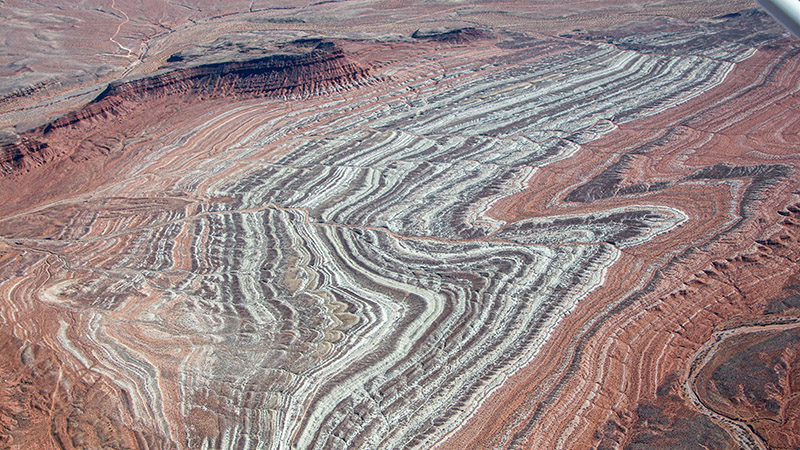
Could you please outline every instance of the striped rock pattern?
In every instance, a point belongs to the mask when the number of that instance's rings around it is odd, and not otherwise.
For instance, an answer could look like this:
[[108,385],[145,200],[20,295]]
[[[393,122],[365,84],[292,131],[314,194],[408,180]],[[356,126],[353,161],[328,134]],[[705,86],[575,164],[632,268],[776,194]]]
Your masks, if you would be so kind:
[[[105,400],[76,410],[50,431],[67,448],[116,442],[138,447],[307,449],[431,447],[456,434],[510,378],[532,363],[564,318],[603,283],[625,252],[669,234],[690,221],[691,212],[637,195],[651,188],[626,191],[634,200],[592,210],[573,206],[620,194],[616,184],[565,185],[547,202],[548,213],[512,217],[497,213],[498,205],[531,190],[592,143],[627,124],[663,113],[720,86],[738,63],[751,58],[756,46],[781,39],[774,28],[771,33],[705,42],[702,51],[650,51],[590,40],[493,36],[469,32],[461,39],[384,42],[337,41],[336,45],[360,68],[343,77],[311,77],[321,82],[310,89],[259,89],[259,95],[194,101],[173,91],[140,92],[152,106],[142,106],[128,93],[113,109],[80,116],[72,123],[32,131],[31,139],[49,144],[53,153],[39,162],[18,165],[33,172],[69,165],[79,152],[64,142],[96,145],[85,160],[100,161],[118,175],[86,182],[58,200],[7,215],[0,223],[4,267],[0,273],[0,316],[10,349],[50,362],[54,392],[51,409],[84,391],[101,390]],[[763,176],[780,182],[790,169],[775,163],[750,170],[712,166],[687,175],[686,182]],[[97,409],[116,431],[77,429],[81,416]],[[651,38],[661,43],[689,41],[701,31],[689,25]],[[118,147],[97,145],[113,129]],[[54,355],[17,341],[42,341]],[[137,81],[129,86],[132,91],[160,84]],[[155,120],[168,110],[171,122]],[[773,180],[754,190],[763,194]]]

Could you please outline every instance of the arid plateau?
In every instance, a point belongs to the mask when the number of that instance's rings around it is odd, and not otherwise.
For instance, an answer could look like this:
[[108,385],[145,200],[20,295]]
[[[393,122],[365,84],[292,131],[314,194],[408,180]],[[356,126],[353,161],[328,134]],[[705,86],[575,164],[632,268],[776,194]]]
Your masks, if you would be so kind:
[[0,0],[0,404],[0,449],[798,449],[800,439],[800,41],[750,1],[383,1],[259,2],[90,0],[63,2]]

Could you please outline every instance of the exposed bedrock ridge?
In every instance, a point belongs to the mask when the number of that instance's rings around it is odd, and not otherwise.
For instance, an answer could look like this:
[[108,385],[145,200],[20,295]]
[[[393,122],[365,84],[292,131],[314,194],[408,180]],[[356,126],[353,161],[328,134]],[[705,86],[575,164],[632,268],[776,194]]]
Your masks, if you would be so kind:
[[[98,103],[106,99],[131,99],[143,101],[152,96],[175,94],[199,95],[203,98],[236,95],[261,96],[297,93],[312,94],[337,86],[360,82],[368,76],[368,69],[360,66],[346,57],[343,51],[332,42],[322,41],[307,53],[286,53],[270,55],[242,61],[228,61],[183,68],[135,80],[111,83],[92,103]],[[52,126],[58,127],[60,123],[56,121]]]
[[123,114],[130,108],[164,96],[183,96],[192,100],[225,97],[263,97],[289,95],[307,96],[336,90],[367,82],[369,78],[369,69],[351,60],[333,42],[321,40],[308,49],[308,42],[302,40],[284,52],[248,59],[210,63],[164,70],[141,78],[112,82],[92,101],[82,108],[55,119],[46,124],[25,132],[17,142],[0,146],[0,176],[12,174],[17,171],[29,169],[50,160],[63,150],[58,144],[50,145],[47,138],[55,130]]
[[[419,75],[423,57],[391,66],[399,81],[380,86],[380,99],[371,89],[355,90],[349,99],[299,105],[292,113],[275,112],[274,103],[238,105],[181,128],[174,141],[158,141],[141,173],[152,175],[143,186],[117,185],[113,195],[50,205],[27,229],[4,222],[5,235],[31,247],[7,274],[15,299],[2,303],[4,317],[20,317],[19,333],[29,333],[26,311],[44,302],[75,323],[59,330],[58,346],[82,364],[102,371],[131,397],[129,411],[155,432],[190,448],[245,447],[259,440],[264,447],[333,448],[426,448],[463,423],[505,378],[527,363],[565,314],[602,281],[622,246],[667,231],[686,219],[681,210],[657,205],[639,204],[596,212],[522,219],[509,226],[487,214],[493,201],[528,188],[541,167],[577,153],[582,143],[622,122],[657,113],[723,82],[731,64],[709,59],[644,55],[603,45],[575,46],[558,41],[511,53],[493,48],[479,57],[438,52],[428,58],[451,66],[441,77]],[[285,122],[305,131],[286,140]],[[225,126],[234,120],[243,125],[233,131]],[[182,162],[164,169],[161,160]],[[225,150],[211,155],[208,149],[214,145]]]
[[473,40],[491,37],[492,33],[486,30],[472,27],[467,27],[448,30],[436,29],[427,30],[425,29],[418,29],[410,36],[415,39],[436,41],[450,43],[461,43],[468,42]]

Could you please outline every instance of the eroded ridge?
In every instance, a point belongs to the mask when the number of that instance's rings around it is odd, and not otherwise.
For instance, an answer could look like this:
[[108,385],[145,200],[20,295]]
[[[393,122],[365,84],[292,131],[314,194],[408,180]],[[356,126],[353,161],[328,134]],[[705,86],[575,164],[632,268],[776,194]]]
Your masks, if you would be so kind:
[[[795,442],[791,416],[779,423],[761,419],[733,425],[726,418],[692,401],[686,383],[696,354],[726,320],[754,314],[797,269],[794,206],[782,210],[788,201],[796,202],[797,183],[791,180],[797,166],[796,70],[800,62],[796,47],[768,44],[738,63],[721,86],[661,114],[620,125],[617,131],[582,146],[590,151],[577,170],[559,162],[549,166],[551,180],[566,176],[569,181],[550,184],[497,205],[510,213],[522,210],[544,216],[560,209],[551,199],[557,195],[591,207],[647,202],[677,207],[690,217],[676,231],[658,236],[635,247],[625,247],[614,267],[627,270],[610,270],[604,283],[564,320],[537,357],[539,365],[521,370],[496,397],[484,403],[483,417],[474,419],[447,442],[446,448],[461,448],[465,445],[481,448],[676,448],[763,448],[747,427],[761,426],[755,434],[771,435],[770,446]],[[786,411],[790,411],[789,390],[784,385]],[[782,361],[792,361],[790,344]]]
[[[13,212],[1,220],[3,270],[0,287],[0,316],[18,340],[45,341],[65,367],[58,376],[92,381],[111,405],[118,433],[157,448],[425,448],[474,438],[469,427],[504,394],[510,380],[531,366],[568,315],[608,283],[617,284],[620,260],[627,265],[639,249],[688,227],[693,246],[730,234],[743,205],[753,207],[787,178],[791,168],[785,163],[720,165],[706,160],[655,189],[619,189],[622,177],[594,194],[579,195],[602,164],[585,169],[584,154],[596,155],[598,139],[614,139],[622,128],[659,116],[720,88],[757,45],[781,39],[774,31],[749,42],[743,29],[741,42],[713,41],[706,50],[735,56],[717,58],[695,52],[647,52],[583,40],[501,36],[471,31],[433,40],[430,33],[389,43],[351,40],[300,42],[304,57],[269,59],[268,68],[239,63],[194,71],[182,68],[112,86],[87,108],[20,136],[58,150],[34,160],[42,149],[30,148],[5,165],[4,185],[40,180],[35,208],[4,199]],[[516,418],[484,437],[494,446],[522,445],[545,421],[531,402],[554,397],[577,370],[564,365],[525,396]],[[710,238],[697,231],[695,206],[641,194],[691,187],[716,179],[714,194],[727,206],[713,217],[725,219]],[[66,448],[87,445],[86,436],[57,428],[50,431]],[[657,39],[680,42],[697,35],[699,26],[685,26]],[[76,181],[61,185],[47,180],[49,169],[72,175]],[[54,383],[53,399],[75,395],[74,385]],[[508,206],[521,198],[540,202],[537,210]],[[89,178],[81,171],[105,167],[108,175]],[[568,341],[564,354],[582,354],[583,349]],[[4,437],[27,425],[17,423],[3,429]],[[624,283],[613,298],[625,298],[631,287]],[[640,151],[616,171],[624,174]],[[216,96],[214,85],[235,97]]]

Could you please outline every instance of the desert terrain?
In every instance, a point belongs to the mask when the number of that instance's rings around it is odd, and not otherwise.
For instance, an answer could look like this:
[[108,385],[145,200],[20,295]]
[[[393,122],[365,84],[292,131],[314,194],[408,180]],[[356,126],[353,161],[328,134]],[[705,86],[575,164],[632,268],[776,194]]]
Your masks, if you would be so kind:
[[258,2],[87,1],[61,3],[0,1],[0,273],[0,449],[112,449],[791,449],[800,447],[800,52],[800,42],[749,1],[396,2],[386,1]]

